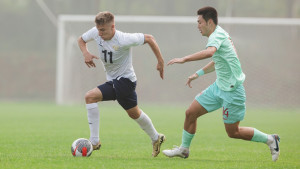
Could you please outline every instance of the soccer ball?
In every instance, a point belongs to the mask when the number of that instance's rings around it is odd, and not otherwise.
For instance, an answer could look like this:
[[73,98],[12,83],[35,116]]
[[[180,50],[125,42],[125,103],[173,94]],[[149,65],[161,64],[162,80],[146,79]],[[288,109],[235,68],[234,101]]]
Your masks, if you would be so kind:
[[89,157],[92,153],[93,149],[92,144],[88,139],[82,138],[80,138],[76,140],[72,143],[71,150],[71,152],[74,157]]

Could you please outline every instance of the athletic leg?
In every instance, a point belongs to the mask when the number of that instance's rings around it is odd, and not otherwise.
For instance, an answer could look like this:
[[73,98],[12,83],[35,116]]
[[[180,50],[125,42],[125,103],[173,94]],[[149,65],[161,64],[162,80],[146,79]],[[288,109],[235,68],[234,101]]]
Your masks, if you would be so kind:
[[132,108],[127,110],[126,111],[130,117],[136,121],[139,125],[147,134],[151,139],[152,140],[153,148],[152,156],[156,157],[160,152],[160,148],[161,144],[165,141],[165,137],[163,134],[159,134],[154,127],[154,126],[151,120],[147,115],[147,114],[142,111],[138,106],[136,106]]
[[197,124],[197,118],[207,113],[207,110],[196,100],[194,100],[190,106],[186,111],[185,114],[184,129],[182,138],[182,142],[181,147],[189,148],[191,141],[193,137],[196,132]]
[[133,82],[129,79],[122,77],[121,78],[115,79],[114,80],[113,79],[114,89],[116,93],[116,98],[118,102],[123,108],[127,112],[128,116],[136,121],[140,126],[148,135],[151,138],[152,142],[156,141],[159,135],[157,131],[155,129],[150,118],[140,109],[139,108],[137,104],[137,95],[135,91],[136,86],[136,82]]
[[186,115],[184,123],[184,129],[182,135],[182,142],[180,147],[176,147],[171,150],[164,150],[163,152],[166,156],[171,157],[175,157],[188,158],[189,154],[189,148],[192,140],[196,132],[197,124],[197,118],[209,112],[196,100],[195,99],[187,110],[186,109],[185,115]]
[[[241,122],[235,122],[237,123],[229,124],[224,123],[227,134],[230,138],[234,138],[239,139],[248,140],[250,141],[253,137],[254,133],[254,129],[250,127],[239,127],[239,123]],[[267,136],[268,135],[263,135],[263,140],[261,141],[267,141]],[[266,140],[264,140],[264,136],[265,138]]]
[[264,143],[268,145],[271,151],[272,156],[272,160],[275,161],[278,159],[279,155],[279,143],[280,139],[278,135],[269,135],[262,132],[254,128],[250,127],[239,127],[239,123],[241,122],[235,122],[237,123],[229,124],[223,123],[225,124],[225,128],[228,135],[231,138],[241,139],[251,141]]
[[88,120],[90,131],[90,141],[92,142],[93,148],[94,150],[98,150],[100,147],[101,146],[99,136],[99,120],[100,122],[99,115],[99,111],[97,102],[102,101],[102,95],[101,91],[97,88],[94,88],[86,93],[85,97],[87,113]]
[[171,150],[164,150],[163,152],[166,156],[171,157],[175,157],[188,158],[189,154],[189,148],[192,140],[196,132],[197,124],[197,118],[209,112],[211,112],[220,108],[221,107],[221,103],[220,98],[216,97],[216,93],[220,90],[217,87],[216,83],[214,83],[211,85],[203,91],[196,96],[195,99],[186,111],[185,114],[184,129],[182,133],[182,142],[180,146],[181,147],[176,147]]
[[114,87],[116,94],[116,98],[118,102],[126,111],[129,117],[135,120],[139,125],[146,133],[150,138],[152,141],[153,147],[153,151],[152,155],[155,157],[159,154],[161,145],[164,141],[165,140],[165,136],[163,134],[159,134],[154,127],[152,122],[150,118],[140,109],[139,108],[137,104],[137,95],[135,91],[136,86],[136,82],[133,82],[129,79],[121,77],[113,80]]
[[139,125],[147,134],[151,139],[153,143],[154,142],[157,141],[159,134],[154,127],[152,122],[150,118],[148,117],[146,113],[145,113],[137,106],[136,106],[132,108],[127,110],[126,111],[130,117],[136,121]]
[[229,124],[224,123],[226,131],[229,137],[232,138],[240,139],[257,142],[261,142],[267,144],[267,143],[269,139],[269,135],[262,132],[254,128],[250,127],[240,127],[239,124],[241,122],[235,122],[237,123]]
[[198,101],[194,100],[190,106],[186,111],[185,113],[184,130],[185,130],[189,133],[194,134],[196,133],[197,122],[197,118],[207,113],[207,111]]
[[243,85],[241,85],[236,88],[236,90],[229,92],[227,92],[223,91],[219,94],[222,95],[224,99],[223,104],[223,118],[226,131],[229,137],[232,138],[247,140],[257,142],[261,142],[267,144],[270,148],[272,156],[273,161],[277,160],[279,156],[279,136],[277,135],[269,135],[262,132],[254,128],[250,127],[240,127],[239,125],[241,120],[243,120],[245,114],[246,108],[245,104],[246,96],[245,91]]

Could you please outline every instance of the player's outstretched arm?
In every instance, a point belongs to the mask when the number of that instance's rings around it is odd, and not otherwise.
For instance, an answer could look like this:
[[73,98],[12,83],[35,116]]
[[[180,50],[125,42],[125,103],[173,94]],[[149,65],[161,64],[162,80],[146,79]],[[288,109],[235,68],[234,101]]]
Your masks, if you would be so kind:
[[212,57],[215,52],[216,52],[216,48],[214,47],[208,47],[208,48],[199,52],[189,55],[186,56],[181,58],[175,58],[171,60],[167,63],[167,65],[171,65],[175,63],[180,63],[180,64],[191,61],[200,60]]
[[160,75],[160,76],[163,80],[164,76],[164,61],[161,54],[159,47],[155,39],[152,35],[147,34],[143,35],[145,36],[145,43],[148,43],[156,57],[158,62],[157,65],[157,70],[159,71]]
[[[212,60],[211,62],[210,62],[205,66],[202,68],[203,73],[202,74],[202,75],[205,74],[209,73],[215,70],[214,63]],[[191,83],[191,82],[199,77],[198,73],[196,73],[192,74],[192,75],[188,77],[188,80],[186,84],[187,85],[191,88],[192,88]]]
[[78,45],[84,57],[86,65],[90,68],[91,67],[96,67],[95,63],[93,61],[94,57],[96,59],[100,59],[97,56],[93,55],[89,52],[87,48],[86,43],[82,38],[83,37],[79,37],[77,43],[78,41]]

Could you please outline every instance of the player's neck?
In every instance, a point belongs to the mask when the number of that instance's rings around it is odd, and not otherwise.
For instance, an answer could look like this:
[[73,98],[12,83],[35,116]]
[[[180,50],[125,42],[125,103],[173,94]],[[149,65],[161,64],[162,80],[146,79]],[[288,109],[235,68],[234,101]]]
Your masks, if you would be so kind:
[[115,35],[116,31],[117,30],[113,29],[112,36],[107,40],[105,41],[108,41],[112,39]]
[[208,36],[206,37],[209,37],[215,30],[217,26],[218,25],[213,24],[209,30],[210,30]]

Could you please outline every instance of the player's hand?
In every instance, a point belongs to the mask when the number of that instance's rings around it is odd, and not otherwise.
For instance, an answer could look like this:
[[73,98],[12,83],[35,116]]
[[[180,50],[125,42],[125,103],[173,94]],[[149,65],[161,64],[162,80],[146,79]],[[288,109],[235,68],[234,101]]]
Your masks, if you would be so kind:
[[175,63],[181,63],[179,64],[185,63],[185,59],[183,58],[175,58],[171,60],[167,63],[167,65],[171,65]]
[[96,56],[89,53],[85,53],[84,56],[86,65],[90,68],[92,67],[96,67],[95,62],[94,64],[93,59],[98,59],[100,58]]
[[191,81],[197,79],[199,77],[197,73],[194,73],[194,74],[188,77],[188,80],[186,84],[187,85],[191,88],[192,88],[191,83]]
[[164,78],[164,62],[162,61],[160,62],[158,62],[157,67],[158,72],[159,70],[160,76],[163,80]]

